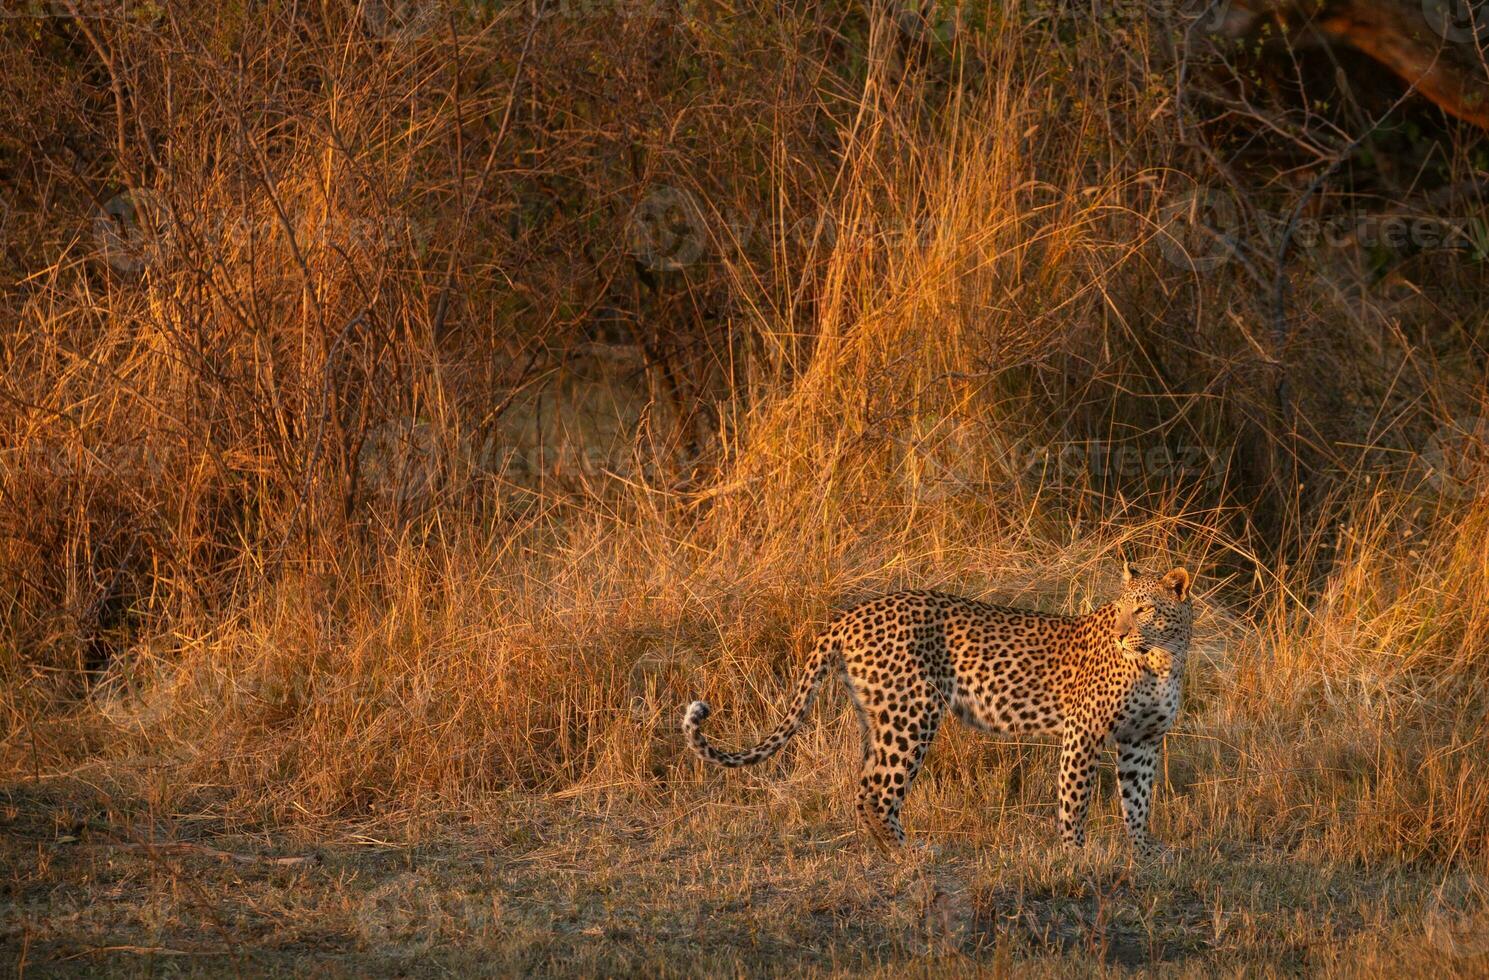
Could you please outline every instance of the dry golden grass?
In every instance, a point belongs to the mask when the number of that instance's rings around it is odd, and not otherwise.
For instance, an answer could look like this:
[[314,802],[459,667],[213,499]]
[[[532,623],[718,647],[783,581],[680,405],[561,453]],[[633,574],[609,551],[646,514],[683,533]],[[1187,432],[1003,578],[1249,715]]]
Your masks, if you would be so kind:
[[[0,400],[0,823],[5,869],[0,928],[6,963],[46,971],[590,973],[1093,973],[1138,966],[1179,974],[1475,973],[1489,954],[1489,727],[1484,683],[1489,612],[1489,485],[1470,436],[1484,436],[1485,265],[1468,251],[1377,255],[1356,242],[1309,249],[1273,269],[1268,238],[1238,217],[1239,256],[1185,268],[1175,201],[1221,182],[1197,162],[1196,138],[1227,148],[1236,111],[1200,121],[1179,85],[1170,10],[1049,23],[974,4],[949,45],[856,7],[615,10],[480,7],[389,34],[356,5],[265,3],[0,19],[5,208]],[[859,847],[847,803],[856,735],[844,698],[829,695],[782,759],[745,774],[703,771],[675,731],[681,706],[701,695],[720,708],[717,736],[743,742],[772,723],[812,634],[837,606],[911,584],[1069,612],[1104,600],[1123,558],[1198,572],[1201,624],[1178,729],[1169,737],[1156,829],[1184,855],[1171,867],[1128,864],[1105,770],[1090,856],[1054,849],[1052,748],[946,731],[906,809],[909,831],[935,849],[884,862]],[[1285,214],[1305,188],[1283,155],[1247,205]],[[1445,127],[1427,152],[1452,179],[1476,175],[1472,135]],[[281,866],[143,846],[171,839],[244,854],[316,854],[320,864]],[[1274,271],[1289,281],[1286,336],[1276,336],[1269,289]]]

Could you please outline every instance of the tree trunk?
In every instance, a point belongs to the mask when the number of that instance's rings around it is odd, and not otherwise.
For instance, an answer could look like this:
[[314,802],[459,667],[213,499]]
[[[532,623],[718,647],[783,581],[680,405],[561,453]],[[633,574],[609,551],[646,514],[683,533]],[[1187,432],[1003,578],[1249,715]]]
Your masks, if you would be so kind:
[[1489,131],[1489,67],[1483,54],[1489,39],[1489,4],[1482,0],[1235,0],[1235,5],[1253,17],[1226,17],[1225,34],[1248,33],[1259,19],[1276,17],[1291,36],[1314,29],[1328,38],[1351,45],[1384,65],[1449,114]]

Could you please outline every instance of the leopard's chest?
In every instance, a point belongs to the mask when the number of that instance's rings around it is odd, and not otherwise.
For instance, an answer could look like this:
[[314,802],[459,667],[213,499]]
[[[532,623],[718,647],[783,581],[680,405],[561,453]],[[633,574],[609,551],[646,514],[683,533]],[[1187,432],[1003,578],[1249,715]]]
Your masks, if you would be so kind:
[[1179,712],[1181,687],[1179,675],[1172,671],[1162,675],[1144,673],[1136,679],[1119,705],[1112,727],[1112,735],[1120,742],[1132,742],[1143,741],[1160,736],[1170,729]]

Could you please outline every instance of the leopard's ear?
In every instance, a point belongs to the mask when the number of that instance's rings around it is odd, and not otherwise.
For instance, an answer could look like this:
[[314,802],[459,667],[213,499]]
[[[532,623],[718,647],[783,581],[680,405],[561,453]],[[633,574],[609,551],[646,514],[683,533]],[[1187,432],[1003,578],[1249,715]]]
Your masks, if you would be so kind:
[[1128,585],[1135,579],[1141,576],[1141,571],[1134,565],[1130,562],[1124,561],[1122,582],[1124,587]]
[[1183,601],[1188,598],[1191,582],[1190,573],[1184,567],[1176,567],[1164,576],[1161,583],[1172,590],[1179,601]]

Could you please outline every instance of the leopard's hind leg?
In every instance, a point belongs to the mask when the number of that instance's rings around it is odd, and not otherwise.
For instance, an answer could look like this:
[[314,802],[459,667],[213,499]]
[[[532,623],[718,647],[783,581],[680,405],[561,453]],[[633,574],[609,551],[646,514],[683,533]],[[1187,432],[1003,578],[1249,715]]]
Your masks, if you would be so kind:
[[904,801],[919,772],[930,744],[942,720],[942,707],[939,701],[915,696],[908,703],[861,708],[865,725],[864,760],[860,776],[857,804],[860,816],[871,835],[880,844],[891,847],[903,846],[907,841],[900,817]]

